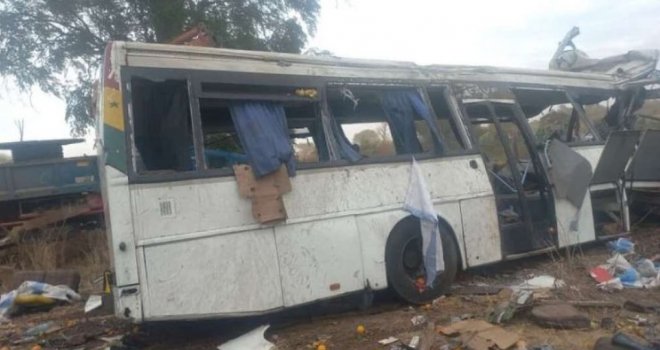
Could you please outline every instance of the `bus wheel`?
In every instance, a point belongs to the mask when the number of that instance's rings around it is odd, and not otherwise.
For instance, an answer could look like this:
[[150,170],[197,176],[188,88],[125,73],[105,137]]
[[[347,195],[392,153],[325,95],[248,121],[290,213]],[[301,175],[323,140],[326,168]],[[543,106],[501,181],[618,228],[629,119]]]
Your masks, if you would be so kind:
[[424,281],[424,271],[422,249],[422,241],[419,220],[414,219],[403,222],[395,227],[387,241],[385,258],[388,282],[390,286],[401,299],[413,304],[423,304],[434,300],[447,292],[457,273],[459,262],[459,254],[455,240],[447,227],[441,223],[440,228],[445,265],[445,271],[439,272],[431,288],[419,289],[419,284]]

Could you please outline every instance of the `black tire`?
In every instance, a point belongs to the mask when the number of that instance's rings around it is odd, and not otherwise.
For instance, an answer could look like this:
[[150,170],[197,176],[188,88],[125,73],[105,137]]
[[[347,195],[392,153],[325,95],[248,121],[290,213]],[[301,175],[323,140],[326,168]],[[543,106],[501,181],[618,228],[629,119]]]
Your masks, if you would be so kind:
[[[447,293],[451,284],[455,279],[459,266],[459,254],[456,242],[449,228],[441,222],[439,226],[442,242],[445,265],[445,271],[438,273],[432,288],[427,288],[421,293],[416,284],[416,276],[424,276],[415,268],[411,272],[411,264],[416,265],[415,254],[422,255],[420,223],[418,219],[410,217],[396,225],[389,236],[386,246],[385,258],[387,275],[389,285],[400,298],[412,304],[425,304]],[[419,263],[423,264],[423,259]]]

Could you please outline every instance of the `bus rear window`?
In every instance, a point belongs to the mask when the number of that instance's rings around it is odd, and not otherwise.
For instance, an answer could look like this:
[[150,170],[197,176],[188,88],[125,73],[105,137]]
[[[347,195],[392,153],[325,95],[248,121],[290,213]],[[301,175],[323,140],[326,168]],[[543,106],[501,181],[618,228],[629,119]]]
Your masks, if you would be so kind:
[[156,171],[183,171],[194,170],[195,166],[191,120],[187,84],[186,80],[174,80],[154,81],[136,77],[131,80],[131,106],[134,136],[134,158],[137,172]]

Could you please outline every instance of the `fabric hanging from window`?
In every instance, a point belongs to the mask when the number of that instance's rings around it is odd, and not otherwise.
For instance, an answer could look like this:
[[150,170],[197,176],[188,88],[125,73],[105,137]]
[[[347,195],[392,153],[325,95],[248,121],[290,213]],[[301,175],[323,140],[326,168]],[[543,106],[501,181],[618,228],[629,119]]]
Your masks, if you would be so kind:
[[422,249],[426,286],[432,287],[438,272],[445,270],[442,241],[440,236],[438,214],[434,208],[431,196],[430,191],[420,168],[414,157],[411,164],[409,183],[406,195],[403,209],[407,211],[420,220],[420,225],[422,240]]
[[352,145],[344,133],[341,127],[335,118],[331,114],[326,105],[322,110],[322,117],[323,131],[328,149],[329,157],[332,160],[345,159],[354,162],[360,160],[362,157],[356,149]]
[[269,102],[246,101],[244,102],[237,102],[230,105],[230,112],[240,140],[243,146],[256,177],[261,177],[275,171],[284,163],[287,167],[289,176],[295,176],[296,163],[293,148],[289,138],[285,112],[281,104]]
[[416,116],[427,123],[433,135],[433,141],[435,148],[438,153],[442,153],[444,149],[436,122],[435,117],[418,92],[411,89],[409,90],[385,91],[380,96],[382,105],[391,128],[391,132],[395,146],[398,154],[408,154],[421,153],[422,149],[418,139],[414,121]]

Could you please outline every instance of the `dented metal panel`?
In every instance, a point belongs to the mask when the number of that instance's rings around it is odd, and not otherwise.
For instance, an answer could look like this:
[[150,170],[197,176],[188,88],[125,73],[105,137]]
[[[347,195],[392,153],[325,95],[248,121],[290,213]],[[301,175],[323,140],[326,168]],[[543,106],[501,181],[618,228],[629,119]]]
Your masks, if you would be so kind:
[[292,306],[338,295],[365,288],[366,284],[364,278],[361,254],[361,243],[354,215],[339,218],[294,224],[275,226],[275,234],[284,302],[284,306]]
[[276,245],[272,227],[264,229],[210,237],[148,247],[144,249],[146,280],[142,282],[148,287],[145,297],[144,314],[146,319],[161,319],[189,317],[202,317],[206,315],[239,315],[276,309],[283,306]]
[[460,203],[464,235],[464,243],[466,254],[467,266],[475,266],[495,262],[502,259],[502,255],[496,205],[494,196],[486,196],[488,197],[475,198],[462,200]]
[[[596,236],[591,197],[588,195],[584,197],[580,210],[566,199],[555,198],[555,208],[557,221],[558,239],[558,243],[559,247],[564,247],[595,240]],[[604,147],[603,145],[593,145],[595,146],[571,147],[588,161],[595,170],[601,154]],[[577,220],[577,226],[573,223]]]

